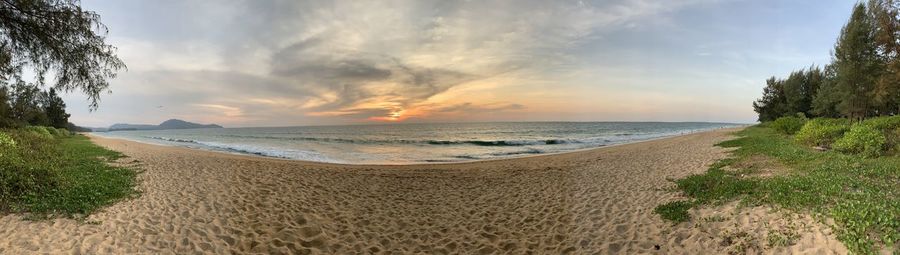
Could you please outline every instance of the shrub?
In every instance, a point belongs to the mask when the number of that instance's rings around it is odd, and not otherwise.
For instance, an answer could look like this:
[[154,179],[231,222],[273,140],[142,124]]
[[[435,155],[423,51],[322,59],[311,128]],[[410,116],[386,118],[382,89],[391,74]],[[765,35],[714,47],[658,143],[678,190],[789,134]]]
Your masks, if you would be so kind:
[[900,116],[888,116],[884,117],[871,118],[866,120],[861,123],[866,125],[878,130],[888,130],[893,129],[900,128]]
[[41,128],[45,129],[46,131],[54,137],[60,137],[62,136],[57,129],[51,127],[47,127],[43,126]]
[[95,145],[87,137],[77,136],[61,138],[48,137],[44,132],[50,132],[47,128],[29,127],[30,128],[4,130],[1,134],[9,135],[16,143],[16,148],[0,148],[0,173],[0,215],[7,213],[26,212],[35,217],[53,216],[57,215],[71,217],[88,214],[102,207],[137,194],[134,188],[136,171],[125,168],[108,165],[108,160],[113,160],[124,155]]
[[834,148],[839,151],[847,153],[858,154],[868,157],[876,157],[882,154],[886,140],[885,136],[883,132],[868,125],[862,124],[856,124],[841,138],[834,143]]
[[25,131],[12,131],[5,135],[17,142],[17,148],[1,148],[3,155],[0,159],[0,213],[11,210],[10,205],[13,201],[20,200],[23,196],[53,187],[59,184],[55,171],[55,165],[45,159],[55,154],[53,144],[42,134],[34,128],[29,128]]
[[58,133],[61,137],[67,137],[72,135],[73,133],[70,131],[66,129],[62,128],[56,128],[56,129]]
[[692,206],[692,203],[689,201],[674,201],[656,207],[654,212],[660,215],[664,219],[677,223],[687,221],[690,217],[688,211]]
[[829,146],[843,135],[850,127],[850,121],[846,119],[817,118],[809,121],[797,132],[795,139],[799,142],[809,145],[825,146]]
[[52,138],[55,136],[49,132],[45,127],[39,126],[28,126],[24,128],[26,129],[25,130],[34,135],[39,136],[45,138]]
[[16,143],[14,139],[9,135],[5,133],[1,132],[0,133],[0,148],[13,147],[17,146],[16,145]]
[[785,134],[792,135],[796,133],[803,127],[806,122],[806,118],[790,116],[785,116],[787,117],[782,117],[777,119],[771,123],[771,128],[772,128],[780,132]]
[[892,155],[898,155],[900,152],[900,128],[896,129],[893,129],[885,131],[886,144],[885,145],[887,151]]

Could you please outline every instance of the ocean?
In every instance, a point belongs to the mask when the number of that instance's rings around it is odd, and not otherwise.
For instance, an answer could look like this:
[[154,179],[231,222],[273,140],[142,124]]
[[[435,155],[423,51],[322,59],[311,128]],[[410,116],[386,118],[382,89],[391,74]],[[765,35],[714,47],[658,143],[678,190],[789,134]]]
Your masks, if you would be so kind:
[[373,125],[314,126],[203,129],[99,132],[94,134],[104,137],[119,138],[147,143],[251,155],[310,161],[351,164],[405,164],[473,161],[562,152],[620,144],[736,126],[741,124],[693,122],[502,122],[496,123],[387,124]]

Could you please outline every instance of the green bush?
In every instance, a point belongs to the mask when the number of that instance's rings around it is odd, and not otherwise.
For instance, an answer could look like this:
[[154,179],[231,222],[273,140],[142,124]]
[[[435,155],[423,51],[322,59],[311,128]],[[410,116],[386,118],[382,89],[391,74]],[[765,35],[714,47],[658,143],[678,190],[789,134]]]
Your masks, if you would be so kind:
[[861,123],[866,125],[878,130],[888,130],[893,129],[900,128],[900,116],[888,116],[884,117],[880,117],[872,118],[866,120]]
[[88,214],[100,208],[136,194],[134,189],[136,172],[127,168],[111,166],[107,163],[124,155],[111,151],[91,143],[89,139],[83,136],[53,137],[48,134],[50,128],[30,127],[28,128],[3,130],[0,135],[11,137],[16,144],[16,148],[0,147],[0,211],[0,215],[12,212],[27,212],[34,216],[71,216]]
[[806,118],[797,117],[793,116],[788,116],[779,118],[772,122],[770,127],[780,132],[785,134],[792,135],[796,133],[803,127],[807,120]]
[[61,137],[67,137],[72,135],[74,134],[70,131],[66,129],[62,128],[56,128],[56,129],[58,133]]
[[44,127],[40,126],[28,126],[23,129],[34,135],[39,136],[45,138],[53,138],[54,136],[53,134]]
[[855,124],[849,131],[845,133],[843,137],[837,140],[834,144],[834,149],[842,152],[854,154],[860,154],[867,157],[876,157],[882,154],[886,140],[885,136],[883,132],[868,125],[862,124]]
[[50,127],[42,126],[43,130],[44,129],[50,134],[54,137],[60,137],[62,136],[57,129]]
[[887,151],[891,155],[898,155],[900,152],[900,129],[893,129],[891,130],[885,131],[886,144],[885,145]]
[[14,201],[20,200],[27,194],[32,194],[59,184],[55,166],[45,159],[54,153],[52,144],[46,137],[34,128],[30,128],[23,132],[11,130],[7,136],[14,141],[18,141],[17,146],[24,149],[8,148],[1,148],[3,155],[0,159],[0,212],[14,210],[14,208],[9,208]]
[[692,206],[692,202],[688,201],[674,201],[656,207],[654,212],[660,215],[664,219],[677,223],[687,221],[690,217],[688,211]]
[[846,119],[817,118],[809,121],[798,131],[795,138],[798,142],[809,145],[824,146],[830,146],[833,142],[842,137],[845,132],[850,129],[850,121]]
[[9,135],[5,133],[1,132],[0,133],[0,148],[15,147],[16,143],[14,139]]

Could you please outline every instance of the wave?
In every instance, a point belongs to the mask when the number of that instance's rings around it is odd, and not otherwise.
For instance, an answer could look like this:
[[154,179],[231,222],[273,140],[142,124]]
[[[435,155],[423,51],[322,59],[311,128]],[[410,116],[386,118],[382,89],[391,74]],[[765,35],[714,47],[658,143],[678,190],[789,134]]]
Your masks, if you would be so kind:
[[189,143],[196,143],[196,141],[189,139],[168,138],[166,137],[158,137],[152,136],[154,137],[144,137],[147,138],[166,141],[172,142]]
[[198,141],[197,143],[209,147],[222,150],[244,154],[250,154],[254,155],[279,158],[322,162],[341,163],[316,152],[300,150],[286,149],[276,149],[264,147],[223,143]]
[[421,140],[399,139],[354,139],[340,138],[318,137],[289,137],[267,136],[239,135],[227,135],[225,136],[240,138],[263,139],[288,140],[333,143],[364,144],[411,144],[434,145],[465,145],[488,146],[517,146],[540,145],[575,144],[587,143],[610,142],[610,140],[605,138],[569,139],[545,139],[523,140]]
[[242,154],[246,154],[269,157],[289,159],[305,160],[309,161],[326,162],[338,163],[338,162],[320,154],[311,151],[278,149],[255,146],[214,142],[192,140],[190,139],[185,139],[161,137],[145,137],[147,138],[171,142],[186,143],[194,144],[222,151],[232,152]]
[[489,155],[498,157],[511,156],[517,155],[536,154],[540,154],[545,153],[545,151],[533,148],[528,148],[525,150],[508,152],[504,152],[490,153]]

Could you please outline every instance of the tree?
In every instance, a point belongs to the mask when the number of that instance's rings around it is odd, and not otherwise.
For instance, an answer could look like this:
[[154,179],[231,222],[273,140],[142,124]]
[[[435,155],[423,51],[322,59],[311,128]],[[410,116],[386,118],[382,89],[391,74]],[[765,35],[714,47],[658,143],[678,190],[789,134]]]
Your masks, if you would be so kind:
[[770,121],[785,116],[793,116],[798,113],[811,117],[815,116],[813,109],[813,102],[820,88],[825,81],[825,75],[823,71],[816,66],[812,66],[807,69],[803,69],[792,72],[787,79],[781,79],[774,77],[769,78],[766,82],[767,86],[764,88],[763,97],[753,103],[754,109],[759,115],[759,121]]
[[875,113],[875,105],[872,101],[876,78],[879,77],[882,66],[874,40],[874,33],[873,24],[864,4],[858,3],[855,7],[850,19],[841,31],[833,53],[833,63],[836,73],[836,89],[843,97],[837,107],[843,115],[856,119],[862,119]]
[[96,109],[101,92],[107,91],[109,86],[107,79],[115,77],[118,70],[126,68],[125,64],[115,55],[115,47],[105,43],[106,28],[100,21],[99,14],[81,9],[79,0],[0,0],[0,80],[20,80],[24,68],[33,68],[39,86],[44,86],[47,74],[54,73],[55,88],[61,91],[69,92],[79,90],[88,97],[91,109]]
[[0,128],[4,128],[11,127],[15,126],[15,121],[11,117],[11,109],[9,103],[9,94],[7,86],[0,86]]
[[870,0],[868,4],[871,17],[874,23],[874,41],[884,64],[881,74],[876,81],[876,85],[873,92],[875,102],[878,106],[879,114],[883,115],[900,114],[900,41],[897,40],[900,38],[900,4],[893,0]]
[[779,80],[774,76],[766,80],[766,86],[763,90],[763,96],[753,103],[753,108],[759,115],[758,120],[762,122],[774,120],[784,115],[787,110],[787,105],[784,93],[783,81]]
[[837,88],[836,81],[836,73],[832,65],[826,65],[822,72],[822,83],[815,96],[812,103],[813,112],[815,116],[835,118],[842,116],[841,115],[836,106],[841,102],[842,98],[840,92]]
[[46,114],[41,106],[40,102],[42,95],[41,91],[37,85],[20,81],[12,85],[12,90],[10,96],[10,104],[11,108],[10,117],[21,125],[32,125],[47,126],[49,122]]
[[47,92],[43,94],[42,99],[41,105],[46,116],[48,120],[48,124],[53,127],[60,128],[66,128],[68,123],[69,114],[65,112],[65,103],[56,93],[54,88],[50,88]]

